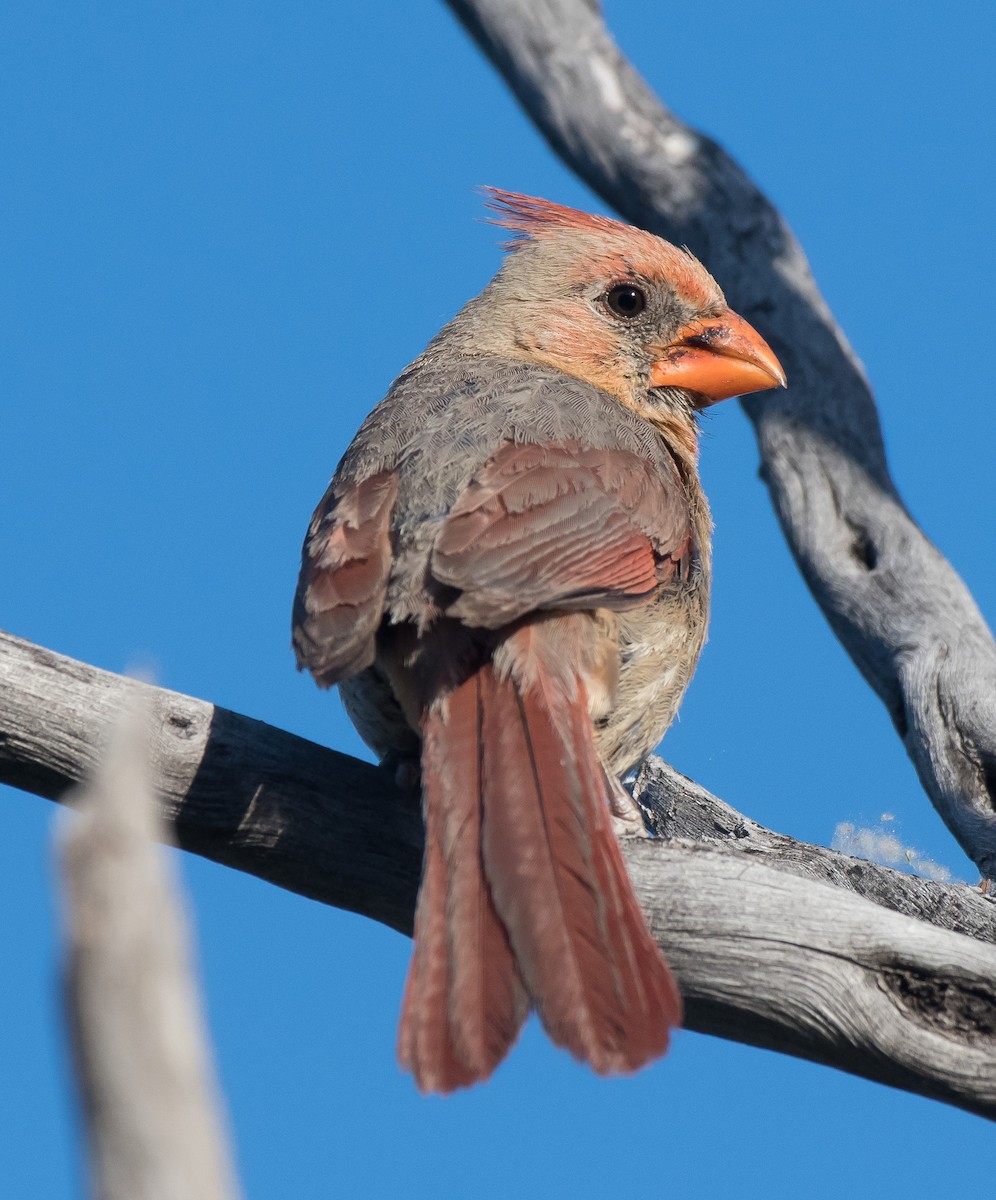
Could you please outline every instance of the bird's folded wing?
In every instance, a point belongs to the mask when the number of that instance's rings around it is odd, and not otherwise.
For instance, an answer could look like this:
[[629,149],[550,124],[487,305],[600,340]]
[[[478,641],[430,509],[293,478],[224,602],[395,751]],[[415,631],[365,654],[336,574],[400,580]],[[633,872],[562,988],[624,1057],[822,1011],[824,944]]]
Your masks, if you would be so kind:
[[670,579],[691,550],[693,534],[688,500],[675,465],[669,473],[629,450],[584,448],[579,442],[566,441],[556,445],[506,444],[481,468],[451,508],[435,540],[429,569],[435,582],[458,592],[444,603],[444,612],[470,625],[494,629],[538,609],[623,608],[640,603]]
[[333,484],[317,509],[305,544],[300,578],[294,606],[293,638],[299,666],[308,668],[322,685],[329,686],[369,666],[376,654],[375,637],[382,619],[392,558],[390,531],[391,516],[398,489],[397,474],[384,470],[338,492]]

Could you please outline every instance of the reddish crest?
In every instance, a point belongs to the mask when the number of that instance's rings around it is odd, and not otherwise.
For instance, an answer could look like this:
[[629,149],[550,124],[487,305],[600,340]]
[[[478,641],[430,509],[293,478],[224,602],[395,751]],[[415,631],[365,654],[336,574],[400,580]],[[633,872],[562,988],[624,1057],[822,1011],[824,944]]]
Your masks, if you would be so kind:
[[723,303],[722,292],[702,264],[690,253],[648,232],[610,218],[559,205],[543,199],[487,186],[480,189],[486,197],[486,207],[498,215],[489,218],[491,223],[513,233],[513,239],[504,245],[507,250],[515,251],[527,243],[566,234],[597,237],[611,255],[624,257],[633,269],[649,277],[663,276],[690,301],[704,308]]
[[547,200],[484,185],[480,190],[486,197],[486,207],[499,215],[489,219],[492,224],[511,231],[517,235],[509,248],[513,248],[524,240],[529,240],[553,233],[569,231],[615,235],[630,232],[630,228],[616,220],[560,205]]

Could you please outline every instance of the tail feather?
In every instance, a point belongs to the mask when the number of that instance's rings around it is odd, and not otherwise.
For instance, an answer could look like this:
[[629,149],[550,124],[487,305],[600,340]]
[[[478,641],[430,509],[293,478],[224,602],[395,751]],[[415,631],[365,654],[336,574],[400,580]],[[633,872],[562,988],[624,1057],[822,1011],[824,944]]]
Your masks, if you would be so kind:
[[498,912],[508,928],[513,950],[531,997],[551,1038],[601,1073],[633,1070],[667,1050],[669,1028],[681,1023],[681,999],[672,975],[650,934],[631,885],[611,823],[608,805],[609,785],[595,749],[583,686],[578,679],[578,695],[568,697],[541,676],[536,686],[525,689],[484,667],[480,675],[490,701],[485,705],[484,744],[495,749],[484,756],[484,863]]
[[683,1004],[676,982],[648,928],[635,896],[619,844],[607,819],[608,830],[601,844],[604,853],[598,856],[595,864],[601,892],[610,911],[611,943],[618,956],[619,968],[626,982],[628,1020],[625,1038],[620,1048],[620,1070],[632,1071],[665,1052],[669,1041],[669,1029],[680,1025],[683,1018]]
[[474,1083],[478,1077],[458,1057],[448,1017],[449,967],[448,935],[446,927],[446,869],[435,832],[427,828],[424,865],[415,918],[414,947],[403,998],[397,1050],[400,1065],[412,1072],[421,1091],[447,1092]]
[[446,697],[434,699],[424,708],[422,761],[426,851],[415,921],[415,947],[403,1001],[398,1046],[399,1058],[423,1091],[449,1091],[487,1077],[512,1045],[532,1003],[552,1039],[601,1073],[634,1070],[667,1050],[670,1029],[681,1022],[681,999],[672,976],[645,923],[612,828],[609,807],[610,784],[597,754],[581,675],[548,672],[534,661],[525,684],[487,661]]
[[[514,1042],[528,1012],[528,1001],[504,926],[496,912],[481,864],[481,709],[479,676],[474,675],[445,700],[429,706],[423,722],[423,801],[426,827],[426,855],[416,917],[415,949],[402,1008],[399,1057],[424,1091],[449,1091],[489,1076]],[[428,940],[423,953],[421,938]]]

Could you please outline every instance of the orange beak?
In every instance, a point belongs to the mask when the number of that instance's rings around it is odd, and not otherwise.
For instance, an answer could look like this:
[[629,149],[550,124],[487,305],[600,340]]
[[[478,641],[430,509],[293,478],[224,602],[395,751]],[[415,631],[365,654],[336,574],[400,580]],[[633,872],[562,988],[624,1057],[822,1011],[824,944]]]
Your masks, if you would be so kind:
[[681,328],[673,342],[662,350],[651,371],[650,387],[675,387],[690,390],[704,398],[703,407],[730,397],[786,385],[786,377],[775,355],[753,327],[727,307],[717,315],[692,321]]

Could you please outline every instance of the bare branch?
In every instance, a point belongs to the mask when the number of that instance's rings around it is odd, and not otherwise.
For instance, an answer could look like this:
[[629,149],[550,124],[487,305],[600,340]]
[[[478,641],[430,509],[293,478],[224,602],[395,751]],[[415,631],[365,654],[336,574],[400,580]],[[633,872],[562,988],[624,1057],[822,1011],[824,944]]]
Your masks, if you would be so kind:
[[[66,900],[67,952],[66,997],[96,1195],[102,1200],[232,1200],[238,1194],[190,962],[187,932],[176,889],[156,840],[164,836],[146,775],[143,748],[146,712],[133,712],[117,723],[109,752],[89,785],[69,796],[80,816],[65,828],[61,848]],[[119,700],[137,699],[120,687]]]
[[763,332],[787,370],[791,389],[747,397],[742,402],[758,436],[764,477],[795,560],[832,628],[888,710],[934,806],[985,876],[996,876],[996,645],[967,588],[908,515],[888,472],[874,400],[859,363],[815,285],[805,255],[782,217],[719,146],[666,110],[614,44],[593,0],[449,0],[449,5],[503,75],[526,111],[565,163],[628,220],[691,247],[717,275],[735,307]]
[[639,843],[628,849],[627,861],[653,929],[670,960],[685,998],[687,1027],[830,1064],[847,1071],[948,1102],[993,1118],[996,1108],[996,949],[873,906],[852,894],[767,867],[727,846],[724,851],[703,844],[659,847]]
[[996,943],[996,901],[983,895],[978,889],[941,883],[897,871],[883,865],[796,840],[761,826],[654,756],[646,761],[637,784],[637,796],[659,837],[727,844],[744,856],[808,880],[826,883],[918,920],[991,943]]
[[[996,948],[996,905],[971,890],[916,879],[770,834],[655,760],[641,778],[640,799],[654,810],[660,828],[710,843],[650,841],[627,845],[626,854],[651,924],[676,968],[692,1028],[792,1053],[996,1117]],[[0,679],[5,701],[0,737],[0,780],[57,800],[91,769],[114,710],[137,688],[157,714],[150,770],[177,842],[185,848],[321,901],[358,912],[409,933],[421,859],[421,823],[415,799],[399,793],[385,772],[202,701],[120,678],[0,633]]]

